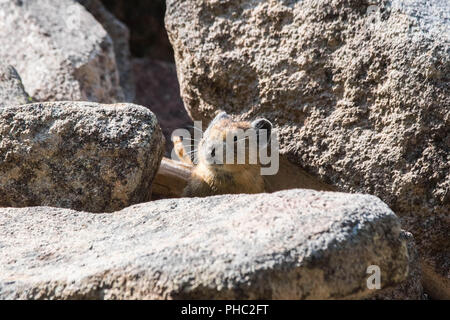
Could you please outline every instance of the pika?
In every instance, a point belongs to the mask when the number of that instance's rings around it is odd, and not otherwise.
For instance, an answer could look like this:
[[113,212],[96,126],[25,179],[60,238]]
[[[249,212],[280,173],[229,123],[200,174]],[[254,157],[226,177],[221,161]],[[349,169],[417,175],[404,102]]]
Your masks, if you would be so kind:
[[[249,129],[253,129],[258,140],[258,147],[266,147],[270,141],[272,126],[271,122],[263,118],[258,119],[252,122],[242,121],[234,121],[227,113],[223,112],[217,115],[204,133],[202,138],[198,144],[197,153],[197,164],[193,163],[190,155],[185,150],[180,137],[173,137],[175,152],[181,161],[194,166],[190,179],[183,192],[183,197],[202,197],[226,194],[237,194],[244,193],[248,194],[263,193],[266,191],[265,182],[260,172],[261,166],[258,156],[256,161],[249,161],[249,143],[245,143],[245,162],[240,162],[236,161],[236,153],[234,162],[230,163],[227,160],[220,164],[213,160],[221,147],[225,156],[226,148],[231,146],[227,142],[227,136],[234,137],[234,148],[242,138],[238,140],[239,132],[246,131]],[[260,137],[263,134],[267,136],[263,140],[267,145],[260,146]]]

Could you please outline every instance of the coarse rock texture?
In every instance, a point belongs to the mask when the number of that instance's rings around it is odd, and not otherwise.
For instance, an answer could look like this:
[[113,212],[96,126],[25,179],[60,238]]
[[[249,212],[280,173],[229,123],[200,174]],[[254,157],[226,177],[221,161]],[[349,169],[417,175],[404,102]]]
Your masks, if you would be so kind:
[[281,153],[311,173],[344,191],[376,194],[403,218],[403,227],[414,234],[425,273],[425,286],[433,298],[450,298],[450,85],[450,8],[447,1],[403,0],[379,1],[378,5],[366,0],[351,1],[345,0],[279,0],[269,1],[247,0],[167,0],[166,25],[174,48],[183,101],[193,119],[209,121],[219,108],[239,118],[267,117],[275,123],[280,134]]
[[159,167],[164,147],[164,139],[154,114],[146,108],[129,104],[103,105],[86,102],[56,102],[54,103],[41,103],[0,109],[0,207],[50,206],[95,212],[109,212],[119,210],[131,205],[149,200],[151,183]]
[[30,98],[26,92],[23,86],[22,81],[16,70],[12,66],[4,65],[0,63],[0,109],[9,106],[15,106],[25,104],[30,102]]
[[123,101],[124,97],[123,91],[120,85],[112,40],[104,29],[83,6],[73,0],[26,0],[18,1],[8,0],[0,2],[0,61],[14,66],[21,75],[26,91],[37,101],[74,100],[83,100],[107,103]]
[[193,123],[185,109],[180,94],[175,65],[172,63],[144,58],[133,59],[133,68],[136,80],[136,103],[143,106],[149,107],[155,114],[162,129],[166,142],[166,156],[170,156],[173,148],[173,144],[171,140],[172,133],[177,129],[185,128],[189,129],[193,127]]
[[135,96],[135,83],[132,69],[130,49],[129,47],[130,35],[127,26],[120,21],[104,7],[100,0],[76,0],[80,3],[91,13],[104,28],[112,39],[114,45],[114,49],[117,67],[119,71],[120,83],[124,93],[126,102],[134,102]]
[[421,282],[422,275],[419,256],[416,248],[413,235],[405,231],[401,231],[401,238],[405,240],[407,244],[409,260],[408,271],[408,277],[406,281],[396,287],[382,290],[381,292],[374,295],[371,299],[380,300],[426,300]]
[[400,222],[388,206],[374,196],[328,193],[296,189],[273,194],[239,195],[155,201],[134,206],[112,214],[92,214],[64,209],[42,207],[19,209],[0,209],[0,299],[258,299],[332,299],[365,297],[374,293],[367,286],[367,268],[371,265],[379,265],[381,272],[382,287],[394,286],[407,279],[408,257],[406,243],[401,236]]

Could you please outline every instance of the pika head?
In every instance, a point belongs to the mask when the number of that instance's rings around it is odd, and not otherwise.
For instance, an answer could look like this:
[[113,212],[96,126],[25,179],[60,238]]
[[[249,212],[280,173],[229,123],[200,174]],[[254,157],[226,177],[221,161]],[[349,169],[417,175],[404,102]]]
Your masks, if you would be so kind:
[[[183,196],[196,197],[216,195],[245,193],[252,194],[265,192],[266,188],[263,176],[276,174],[279,168],[278,145],[275,132],[273,132],[272,125],[267,119],[260,118],[252,122],[242,121],[235,121],[223,111],[214,118],[201,138],[195,139],[187,138],[187,141],[196,141],[200,140],[196,149],[188,153],[185,149],[181,137],[173,134],[174,149],[175,155],[183,162],[193,167],[190,179],[183,192]],[[194,164],[191,158],[192,154],[196,154]],[[270,158],[268,155],[270,150]]]
[[252,122],[242,121],[235,121],[228,115],[224,111],[216,116],[204,133],[202,138],[198,146],[198,162],[212,166],[219,166],[229,170],[236,169],[241,169],[244,166],[260,165],[260,150],[267,148],[270,142],[272,130],[272,123],[263,117]]

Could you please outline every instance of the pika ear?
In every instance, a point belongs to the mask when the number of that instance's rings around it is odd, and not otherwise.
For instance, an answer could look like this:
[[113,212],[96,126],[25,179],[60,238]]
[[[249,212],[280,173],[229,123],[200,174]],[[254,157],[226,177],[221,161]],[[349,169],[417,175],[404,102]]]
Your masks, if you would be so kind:
[[231,117],[225,112],[219,112],[215,117],[210,123],[208,127],[208,129],[210,128],[216,123],[221,120],[226,119],[230,119]]
[[223,119],[228,119],[231,117],[225,112],[219,112],[212,121],[211,123],[213,123]]
[[231,117],[225,112],[219,112],[215,117],[209,124],[206,130],[203,134],[203,137],[208,136],[211,129],[217,122],[223,119],[230,119]]
[[257,132],[258,140],[259,142],[259,138],[261,134],[265,134],[267,138],[266,140],[268,144],[270,142],[273,125],[270,121],[264,118],[262,118],[254,121],[253,121],[251,125],[253,129]]

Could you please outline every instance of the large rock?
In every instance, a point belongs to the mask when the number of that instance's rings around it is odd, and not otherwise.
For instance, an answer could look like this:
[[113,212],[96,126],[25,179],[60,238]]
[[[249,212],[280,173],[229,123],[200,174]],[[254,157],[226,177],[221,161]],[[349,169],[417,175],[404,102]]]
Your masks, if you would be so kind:
[[76,0],[81,4],[98,20],[113,40],[116,62],[119,73],[121,86],[123,89],[125,97],[125,101],[130,102],[134,102],[135,96],[135,86],[134,77],[132,69],[130,49],[129,47],[130,35],[127,26],[120,21],[104,7],[100,0]]
[[146,108],[129,104],[105,105],[83,102],[59,102],[27,105],[0,109],[0,206],[22,207],[29,206],[50,206],[97,212],[109,212],[121,209],[130,205],[149,200],[151,183],[159,167],[164,147],[162,134],[154,114]]
[[30,98],[26,92],[23,86],[22,81],[16,70],[12,66],[4,65],[0,63],[0,109],[9,106],[15,106],[25,104],[30,102]]
[[378,196],[403,218],[404,227],[414,234],[424,266],[426,288],[433,297],[450,298],[450,164],[449,157],[450,135],[450,105],[449,92],[450,59],[449,34],[450,8],[447,1],[403,0],[380,1],[377,6],[368,1],[326,0],[284,1],[258,1],[168,0],[166,24],[174,48],[184,104],[195,120],[210,120],[218,108],[241,118],[267,117],[276,124],[280,132],[281,153],[326,182],[346,191],[370,193]]
[[21,75],[26,91],[37,101],[74,100],[84,100],[108,103],[124,100],[123,90],[120,86],[114,51],[113,42],[104,29],[83,6],[73,0],[25,0],[19,1],[8,0],[0,2],[0,60],[15,67]]
[[382,289],[402,282],[407,277],[408,259],[406,241],[401,237],[400,222],[388,206],[373,196],[327,193],[305,190],[291,190],[269,195],[233,195],[205,198],[163,200],[134,206],[112,214],[93,214],[46,207],[0,210],[0,299],[121,299],[125,298],[144,299],[330,299],[367,297],[375,292],[367,287],[367,268],[371,265],[379,265]]
[[425,300],[426,298],[423,291],[422,280],[422,272],[420,264],[420,260],[412,234],[408,232],[402,231],[401,234],[401,238],[405,240],[407,244],[409,261],[408,270],[408,279],[396,287],[384,289],[370,298],[374,300]]

